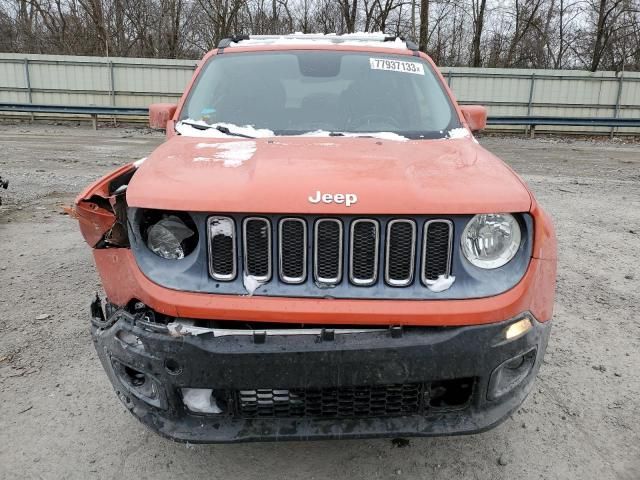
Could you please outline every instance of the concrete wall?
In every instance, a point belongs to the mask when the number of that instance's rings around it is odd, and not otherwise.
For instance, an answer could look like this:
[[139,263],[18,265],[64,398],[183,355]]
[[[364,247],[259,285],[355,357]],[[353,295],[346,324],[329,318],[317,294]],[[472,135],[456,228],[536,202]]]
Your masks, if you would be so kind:
[[[7,102],[62,105],[93,105],[135,107],[146,107],[151,103],[177,101],[198,62],[193,60],[177,60],[10,54],[0,54],[0,102]],[[441,69],[460,103],[482,104],[488,106],[490,115],[536,115],[590,117],[640,117],[640,73],[634,72],[623,73],[543,70],[452,68]],[[585,132],[595,131],[608,132],[606,128],[597,129],[582,127],[547,127],[543,130],[560,129],[564,131]],[[626,133],[638,133],[640,129],[626,129]]]

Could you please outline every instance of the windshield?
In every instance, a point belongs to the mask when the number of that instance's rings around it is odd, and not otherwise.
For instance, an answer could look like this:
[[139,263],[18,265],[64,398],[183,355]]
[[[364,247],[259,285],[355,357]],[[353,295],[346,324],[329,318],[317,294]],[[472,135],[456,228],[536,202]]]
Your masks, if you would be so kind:
[[233,126],[249,126],[270,131],[277,135],[300,135],[318,131],[333,134],[388,132],[410,138],[443,138],[449,130],[460,126],[450,101],[429,64],[419,58],[391,54],[330,51],[289,51],[283,52],[237,53],[218,55],[208,62],[191,91],[179,118],[186,123],[195,121],[200,125],[225,125],[228,133],[233,131]]

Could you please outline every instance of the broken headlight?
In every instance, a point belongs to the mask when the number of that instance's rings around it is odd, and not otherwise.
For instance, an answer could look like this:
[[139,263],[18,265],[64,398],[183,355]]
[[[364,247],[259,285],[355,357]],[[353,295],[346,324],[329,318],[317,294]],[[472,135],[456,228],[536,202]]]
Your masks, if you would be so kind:
[[493,269],[501,267],[510,261],[518,251],[521,240],[521,231],[517,220],[512,214],[482,214],[474,216],[468,223],[462,234],[461,243],[462,251],[466,259],[475,266],[486,269]]
[[144,238],[147,246],[152,252],[161,257],[167,259],[182,259],[191,253],[196,247],[198,240],[197,230],[194,223],[188,215],[180,212],[148,212],[144,221],[143,230]]

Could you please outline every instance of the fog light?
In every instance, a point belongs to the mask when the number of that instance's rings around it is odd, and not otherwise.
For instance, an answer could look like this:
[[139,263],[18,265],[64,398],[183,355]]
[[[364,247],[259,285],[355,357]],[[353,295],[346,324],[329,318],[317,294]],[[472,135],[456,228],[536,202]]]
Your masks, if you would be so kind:
[[223,412],[218,405],[215,398],[213,396],[213,389],[185,388],[181,388],[184,405],[192,412],[197,413],[218,414]]
[[528,332],[532,327],[532,321],[526,317],[522,319],[515,322],[505,329],[504,334],[506,340],[513,340],[522,336]]
[[489,400],[493,400],[506,394],[518,387],[530,374],[535,364],[536,352],[536,347],[527,352],[507,360],[501,364],[492,372],[487,395]]
[[160,394],[160,387],[156,379],[155,379],[147,373],[131,366],[120,363],[117,359],[112,358],[112,363],[114,372],[122,385],[127,391],[136,397],[154,406],[161,408],[166,408]]

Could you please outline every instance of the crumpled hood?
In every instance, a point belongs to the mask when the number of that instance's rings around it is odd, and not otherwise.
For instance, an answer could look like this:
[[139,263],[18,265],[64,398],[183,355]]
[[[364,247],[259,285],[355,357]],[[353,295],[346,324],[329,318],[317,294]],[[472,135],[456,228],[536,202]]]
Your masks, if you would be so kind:
[[[153,152],[134,175],[127,189],[127,201],[130,206],[174,210],[239,213],[360,214],[462,214],[528,211],[532,202],[529,193],[517,175],[501,161],[481,147],[471,138],[456,139],[395,141],[371,138],[323,137],[278,137],[258,139],[231,138],[227,139],[174,136]],[[308,197],[316,197],[323,194],[355,194],[358,201],[347,207],[344,200],[340,203],[311,202]],[[345,197],[335,196],[330,200],[340,200]]]

